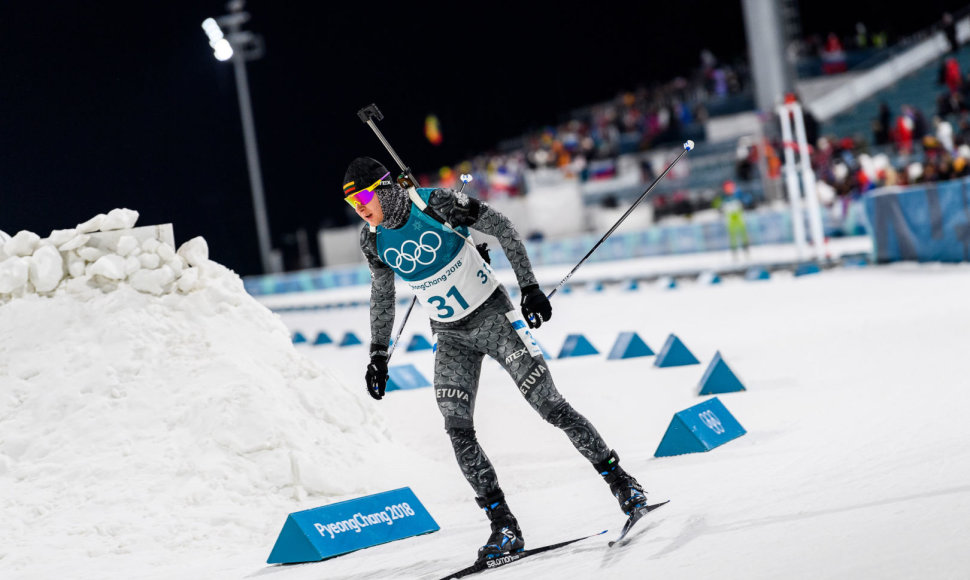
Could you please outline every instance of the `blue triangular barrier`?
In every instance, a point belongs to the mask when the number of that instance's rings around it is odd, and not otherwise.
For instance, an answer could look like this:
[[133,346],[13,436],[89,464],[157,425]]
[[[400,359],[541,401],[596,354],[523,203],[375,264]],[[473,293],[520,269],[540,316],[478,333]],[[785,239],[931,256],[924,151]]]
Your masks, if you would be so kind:
[[305,336],[300,332],[298,331],[293,334],[292,341],[293,344],[305,343],[308,342]]
[[607,358],[613,360],[647,356],[651,356],[655,354],[645,342],[634,332],[625,332],[620,334],[613,346]]
[[720,284],[722,281],[720,277],[717,273],[710,271],[702,272],[698,277],[697,282],[700,284],[709,285]]
[[770,279],[771,275],[767,269],[757,266],[753,266],[746,271],[745,275],[745,279],[751,281],[762,280],[766,280]]
[[303,530],[291,513],[287,518],[267,562],[274,563],[288,563],[316,561],[321,559],[321,553],[312,543],[307,532]]
[[569,334],[564,343],[557,358],[562,359],[562,358],[583,356],[600,354],[597,349],[581,334]]
[[591,284],[589,290],[592,292],[602,292],[604,289],[604,284],[598,281]]
[[414,389],[431,386],[431,384],[417,369],[413,364],[409,364],[390,367],[388,371],[389,378],[386,384],[386,392],[397,390],[405,390]]
[[572,292],[572,287],[568,284],[561,286],[560,293],[564,294],[568,294]]
[[407,346],[406,351],[409,352],[424,350],[430,350],[433,348],[431,343],[423,335],[415,334]]
[[629,281],[629,283],[626,289],[630,291],[634,291],[639,289],[639,284],[638,280],[634,279],[633,279]]
[[663,368],[668,367],[699,364],[699,361],[690,351],[676,335],[672,333],[669,337],[654,361],[654,366]]
[[656,457],[662,457],[708,451],[745,434],[745,430],[724,406],[716,396],[706,401],[675,414],[654,455]]
[[363,342],[352,332],[348,331],[343,337],[338,346],[344,347],[348,346],[359,345]]
[[318,561],[362,549],[422,534],[437,532],[440,528],[411,489],[406,487],[289,514],[267,561],[271,564],[279,564]]
[[318,334],[313,344],[316,345],[320,345],[329,344],[333,342],[333,341],[326,332],[318,332]]
[[677,280],[670,276],[661,276],[656,283],[658,288],[665,289],[673,289],[677,288]]
[[719,351],[715,355],[700,381],[698,395],[706,395],[742,391],[746,390],[744,386],[723,359]]
[[794,274],[796,277],[801,276],[820,273],[821,270],[818,264],[814,262],[808,262],[804,263],[800,263],[796,268]]

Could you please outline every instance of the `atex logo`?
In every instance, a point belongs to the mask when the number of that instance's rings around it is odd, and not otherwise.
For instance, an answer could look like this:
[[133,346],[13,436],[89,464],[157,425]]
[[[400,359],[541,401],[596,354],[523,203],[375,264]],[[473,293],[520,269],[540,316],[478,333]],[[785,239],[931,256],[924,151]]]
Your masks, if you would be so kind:
[[420,237],[418,242],[407,240],[402,244],[400,249],[388,248],[384,253],[384,261],[393,268],[404,274],[414,272],[418,265],[429,265],[435,260],[438,250],[442,244],[442,238],[434,231],[426,231]]
[[707,427],[714,431],[717,434],[722,434],[726,431],[718,417],[710,410],[707,410],[699,414],[699,417]]
[[506,364],[509,364],[515,360],[516,360],[524,355],[528,352],[526,348],[523,348],[508,355],[505,360]]

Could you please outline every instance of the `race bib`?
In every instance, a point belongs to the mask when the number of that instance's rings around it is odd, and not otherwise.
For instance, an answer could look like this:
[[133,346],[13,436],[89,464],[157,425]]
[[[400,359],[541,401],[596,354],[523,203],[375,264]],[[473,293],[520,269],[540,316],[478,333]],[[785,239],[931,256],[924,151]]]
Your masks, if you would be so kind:
[[423,280],[407,281],[412,291],[433,320],[448,322],[461,319],[483,303],[494,291],[498,286],[494,273],[478,252],[467,243],[463,243],[462,248],[454,259],[435,274]]

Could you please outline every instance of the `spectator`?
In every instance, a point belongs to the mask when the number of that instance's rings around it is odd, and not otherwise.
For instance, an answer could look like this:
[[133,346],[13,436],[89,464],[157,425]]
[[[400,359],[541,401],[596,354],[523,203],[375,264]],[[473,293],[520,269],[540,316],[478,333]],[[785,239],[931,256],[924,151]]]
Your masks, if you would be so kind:
[[747,257],[749,253],[749,241],[743,214],[745,205],[750,203],[750,197],[739,190],[733,181],[729,180],[722,183],[722,194],[714,200],[713,206],[721,211],[725,217],[731,251],[734,259],[738,259],[738,248],[742,247]]
[[959,91],[962,84],[962,78],[958,61],[953,57],[949,57],[944,62],[942,67],[941,76],[942,84],[946,85],[951,93]]
[[897,151],[905,155],[909,155],[912,151],[914,135],[914,122],[912,117],[910,108],[903,105],[902,112],[897,118],[894,133],[894,140]]
[[956,23],[950,12],[944,12],[942,19],[942,26],[949,48],[949,53],[955,53],[959,49],[959,45],[956,28]]
[[943,150],[950,154],[954,153],[955,147],[953,129],[951,124],[947,121],[938,117],[934,117],[934,124],[936,128],[936,138]]
[[879,107],[879,112],[877,117],[873,121],[873,140],[876,145],[885,145],[890,143],[891,123],[891,114],[889,106],[885,101],[881,101]]
[[929,132],[928,124],[925,117],[920,109],[915,107],[910,106],[910,109],[913,121],[913,139],[920,142]]
[[825,46],[821,53],[822,63],[822,72],[827,75],[845,72],[847,68],[846,56],[842,44],[837,35],[830,32],[825,42]]

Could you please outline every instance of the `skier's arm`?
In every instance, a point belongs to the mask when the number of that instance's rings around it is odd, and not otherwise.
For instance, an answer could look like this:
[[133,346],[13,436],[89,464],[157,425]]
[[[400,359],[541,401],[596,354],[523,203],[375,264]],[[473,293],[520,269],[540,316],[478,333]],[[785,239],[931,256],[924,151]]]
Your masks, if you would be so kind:
[[371,233],[368,226],[364,225],[361,232],[360,244],[362,251],[366,258],[371,272],[370,322],[371,328],[371,355],[378,354],[386,356],[393,327],[395,314],[395,295],[394,274],[393,270],[379,259],[377,249],[376,234]]
[[429,204],[439,215],[444,217],[454,226],[467,226],[497,238],[513,269],[520,287],[524,289],[529,287],[538,285],[525,247],[518,232],[508,218],[485,203],[455,191],[446,189],[437,189],[430,195]]

